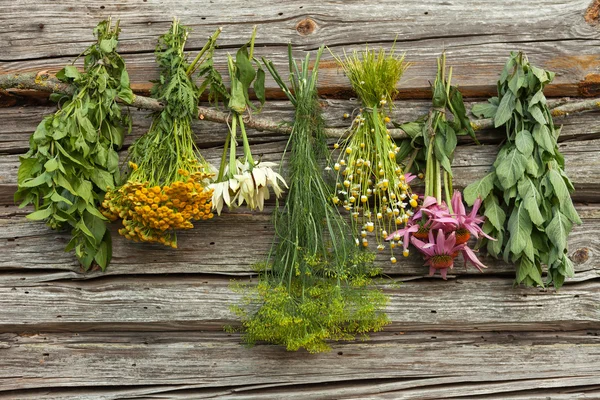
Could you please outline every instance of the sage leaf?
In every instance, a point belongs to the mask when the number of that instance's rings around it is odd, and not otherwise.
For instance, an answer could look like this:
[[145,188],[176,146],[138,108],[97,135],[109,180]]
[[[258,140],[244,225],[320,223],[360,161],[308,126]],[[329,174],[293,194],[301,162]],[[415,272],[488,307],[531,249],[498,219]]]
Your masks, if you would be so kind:
[[513,212],[508,222],[508,230],[510,234],[510,251],[514,254],[518,254],[523,251],[531,239],[530,237],[532,229],[532,222],[527,211],[522,203]]
[[534,147],[534,143],[533,138],[530,132],[526,130],[521,130],[516,134],[515,144],[517,148],[524,156],[529,157],[533,152]]
[[500,206],[498,201],[495,196],[489,196],[485,199],[484,204],[485,210],[484,214],[488,221],[493,225],[495,229],[499,231],[503,230],[504,223],[506,218],[506,214]]
[[552,185],[554,193],[558,199],[561,206],[569,199],[570,201],[570,194],[564,181],[561,174],[555,169],[550,169],[547,174],[550,181]]
[[572,224],[566,216],[559,210],[555,208],[553,211],[554,212],[554,216],[552,220],[546,228],[546,232],[551,242],[555,245],[559,252],[565,251],[567,244],[567,237],[572,228]]
[[498,166],[495,173],[504,189],[508,189],[515,185],[519,179],[523,176],[527,162],[527,158],[519,151],[515,148],[513,148],[502,162]]
[[470,206],[472,206],[478,197],[483,199],[487,198],[489,194],[492,190],[494,186],[494,182],[496,178],[495,172],[491,172],[478,181],[472,183],[465,188],[463,192],[464,198],[466,203]]
[[479,118],[494,118],[497,112],[498,106],[490,103],[479,103],[474,105],[471,109],[471,113],[475,116]]
[[511,117],[513,111],[515,107],[515,95],[511,92],[507,92],[502,98],[499,105],[494,118],[494,124],[496,128],[506,123]]

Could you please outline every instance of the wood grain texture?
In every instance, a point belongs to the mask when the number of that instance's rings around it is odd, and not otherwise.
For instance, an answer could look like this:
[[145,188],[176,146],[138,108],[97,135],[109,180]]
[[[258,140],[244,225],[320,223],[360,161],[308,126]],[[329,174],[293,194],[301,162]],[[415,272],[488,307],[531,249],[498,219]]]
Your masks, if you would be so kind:
[[[240,302],[241,295],[232,291],[229,278],[197,275],[154,276],[110,277],[84,281],[65,280],[17,286],[0,282],[0,294],[4,308],[0,316],[0,332],[75,331],[111,331],[115,330],[144,331],[175,330],[222,330],[225,325],[237,325],[237,319],[232,313],[229,307]],[[410,281],[398,286],[392,281],[382,279],[381,284],[390,301],[386,311],[392,323],[386,330],[391,332],[432,330],[441,331],[544,331],[590,329],[600,329],[600,281],[589,281],[565,286],[559,292],[513,287],[512,281],[481,277],[480,279],[443,281],[437,279]],[[241,281],[252,282],[256,281],[246,278]]]
[[174,332],[50,333],[42,332],[32,335],[0,334],[0,399],[10,389],[19,389],[18,398],[29,399],[42,392],[52,398],[166,398],[189,399],[219,398],[236,399],[357,399],[378,398],[401,399],[426,399],[501,394],[508,398],[530,392],[550,395],[567,390],[597,393],[600,341],[595,331],[556,334],[511,332],[497,333],[408,332],[398,335],[387,333],[376,334],[369,342],[335,343],[331,352],[322,354],[290,353],[277,346],[259,345],[249,349],[240,346],[240,336],[201,332]]
[[[75,1],[49,3],[42,8],[33,0],[5,4],[0,26],[7,27],[0,34],[0,73],[42,70],[56,71],[71,61],[93,41],[92,29],[100,19],[110,16],[121,19],[122,32],[119,50],[125,55],[132,79],[137,89],[148,89],[148,80],[158,77],[153,55],[157,37],[168,29],[173,14],[195,30],[187,43],[190,50],[198,50],[207,36],[220,26],[225,28],[219,40],[223,49],[217,53],[217,65],[224,71],[225,52],[230,52],[248,40],[253,25],[260,24],[256,55],[268,55],[279,67],[287,65],[285,46],[292,41],[297,57],[324,44],[337,54],[345,50],[362,49],[365,42],[389,48],[395,39],[399,51],[407,51],[407,59],[414,64],[403,80],[402,96],[407,97],[421,97],[429,94],[429,82],[435,74],[435,59],[444,48],[447,52],[449,65],[454,65],[454,80],[470,95],[486,95],[493,91],[499,73],[510,51],[525,50],[533,63],[558,72],[555,84],[548,89],[552,95],[591,94],[598,91],[598,84],[587,74],[596,74],[600,59],[594,40],[600,38],[600,32],[584,20],[583,16],[589,4],[588,0],[552,0],[540,5],[534,2],[471,0],[426,3],[415,0],[400,2],[385,0],[366,6],[360,2],[320,2],[292,1],[275,4],[266,0],[251,2],[235,1],[226,3],[228,11],[205,0],[163,2],[156,0],[132,3],[117,1],[90,1],[83,6]],[[320,81],[321,92],[336,96],[349,97],[349,85],[334,63],[330,54],[325,54]],[[267,85],[272,96],[277,91],[273,81],[268,79]]]
[[[179,235],[179,250],[131,243],[114,234],[114,260],[107,273],[81,271],[72,254],[63,251],[69,236],[28,221],[12,202],[19,156],[28,150],[28,138],[44,115],[55,111],[53,106],[0,108],[0,372],[0,399],[281,399],[546,399],[600,398],[600,205],[600,124],[597,111],[555,120],[564,126],[559,144],[576,189],[577,206],[584,223],[569,236],[570,255],[577,274],[559,291],[512,287],[513,266],[483,256],[490,268],[482,274],[457,266],[449,281],[423,277],[428,272],[415,254],[392,267],[381,254],[377,260],[389,276],[378,282],[390,298],[388,311],[392,324],[368,341],[333,343],[331,353],[312,355],[263,344],[250,349],[242,347],[240,335],[223,333],[223,324],[238,324],[229,308],[241,298],[229,288],[231,278],[254,283],[252,264],[265,258],[273,237],[269,208],[263,213],[231,212]],[[392,119],[402,122],[414,119],[429,110],[430,82],[435,76],[435,59],[445,47],[455,82],[468,98],[495,95],[495,83],[511,50],[524,50],[532,63],[558,73],[546,92],[547,96],[597,96],[600,92],[600,29],[583,19],[591,0],[550,0],[542,3],[512,0],[358,1],[266,1],[149,0],[137,1],[108,0],[45,2],[0,0],[0,74],[47,70],[52,74],[75,59],[92,41],[92,29],[102,17],[121,18],[120,51],[126,59],[134,90],[145,94],[158,74],[153,53],[158,36],[167,30],[174,15],[193,28],[187,50],[199,51],[207,35],[223,25],[216,65],[223,72],[225,58],[248,39],[253,25],[258,24],[257,55],[271,58],[282,73],[287,69],[286,46],[290,41],[298,58],[326,43],[335,54],[371,46],[390,48],[396,38],[396,48],[413,64],[400,82],[400,99]],[[321,66],[319,90],[328,127],[345,127],[350,122],[341,117],[359,106],[345,77],[326,50]],[[501,130],[485,130],[477,133],[484,146],[473,146],[469,140],[460,140],[453,167],[458,188],[486,174],[505,135]],[[202,121],[193,126],[203,153],[213,164],[219,159],[226,127]],[[280,161],[287,136],[250,130],[254,153],[270,161]],[[290,120],[294,112],[270,77],[266,82],[269,101],[262,115],[277,120]],[[127,145],[148,130],[147,112],[133,110],[134,128]],[[0,94],[0,104],[10,106],[16,99]]]
[[[0,153],[17,154],[26,152],[29,147],[29,138],[44,117],[56,111],[56,107],[48,106],[44,107],[20,107],[0,108],[0,118],[4,123],[0,125]],[[559,142],[568,141],[587,140],[600,137],[600,112],[587,112],[578,114],[572,114],[564,118],[556,118],[555,123],[563,126]],[[342,128],[350,126],[351,120],[343,118],[346,113],[350,115],[357,112],[361,104],[355,100],[321,99],[321,105],[326,126],[334,128]],[[203,121],[193,121],[193,128],[197,137],[196,142],[201,149],[222,145],[227,133],[227,125]],[[402,123],[415,120],[428,112],[432,102],[427,100],[406,100],[397,102],[390,116],[394,122]],[[293,121],[293,108],[288,101],[272,101],[267,103],[258,117],[265,117],[275,121]],[[147,132],[151,122],[148,111],[130,109],[133,125],[132,133],[125,138],[125,147],[129,146],[134,140]],[[287,136],[248,128],[247,132],[251,143],[263,143],[271,141],[286,140]],[[499,143],[506,137],[502,129],[486,129],[477,132],[478,140],[483,143]],[[469,137],[459,137],[459,144],[473,143]],[[468,109],[477,103],[467,102]]]
[[[565,158],[565,169],[574,184],[576,191],[573,195],[574,201],[593,201],[600,198],[600,158],[596,157],[600,149],[600,139],[582,141],[564,142],[559,147]],[[496,157],[499,149],[499,145],[484,145],[478,146],[457,146],[453,163],[453,170],[455,174],[454,184],[455,188],[463,188],[470,183],[482,177],[488,172]],[[19,164],[18,155],[8,155],[0,157],[0,205],[14,205],[13,195],[16,190],[17,173]],[[280,136],[280,140],[253,145],[253,155],[261,157],[265,161],[281,162],[286,142],[286,138]],[[222,154],[222,148],[213,147],[201,150],[204,157],[214,165],[218,165]],[[121,151],[121,162],[125,157],[125,152]]]
[[[113,259],[106,273],[99,271],[83,272],[72,253],[65,253],[63,249],[70,238],[67,232],[56,232],[39,223],[33,223],[23,217],[28,210],[18,210],[13,206],[12,212],[0,217],[0,271],[7,272],[0,275],[0,284],[22,286],[64,279],[91,279],[106,276],[181,274],[254,275],[253,265],[265,259],[274,238],[274,232],[271,222],[271,208],[266,209],[264,213],[250,213],[244,212],[226,213],[212,220],[197,223],[194,229],[178,233],[178,250],[158,245],[134,243],[123,238],[116,232],[120,224],[112,224],[113,242]],[[578,204],[577,208],[584,222],[582,226],[575,226],[569,238],[569,253],[574,263],[576,274],[574,278],[567,280],[567,284],[600,277],[600,209],[596,206],[585,206]],[[382,268],[384,273],[406,281],[425,277],[429,273],[421,258],[416,252],[407,258],[400,258],[400,262],[394,265],[389,262],[389,252],[378,252],[377,265]],[[482,250],[481,259],[488,267],[482,274],[511,278],[514,274],[514,266],[488,256]],[[450,272],[450,277],[481,276],[480,272],[472,267],[465,268],[460,257],[455,269]],[[243,233],[244,241],[239,241]]]

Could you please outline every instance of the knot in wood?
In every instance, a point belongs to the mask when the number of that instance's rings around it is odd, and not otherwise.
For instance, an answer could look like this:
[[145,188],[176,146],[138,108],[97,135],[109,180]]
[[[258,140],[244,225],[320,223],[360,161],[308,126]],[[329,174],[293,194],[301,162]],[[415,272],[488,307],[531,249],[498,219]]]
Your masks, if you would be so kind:
[[599,21],[600,13],[600,0],[594,0],[588,7],[584,15],[584,18],[587,23],[591,25],[597,25]]
[[311,34],[316,30],[317,26],[316,22],[310,18],[306,18],[298,22],[297,26],[296,24],[296,29],[299,34],[303,36],[306,36]]
[[576,263],[577,264],[581,264],[585,262],[589,259],[589,249],[585,247],[577,249],[571,256],[572,261]]

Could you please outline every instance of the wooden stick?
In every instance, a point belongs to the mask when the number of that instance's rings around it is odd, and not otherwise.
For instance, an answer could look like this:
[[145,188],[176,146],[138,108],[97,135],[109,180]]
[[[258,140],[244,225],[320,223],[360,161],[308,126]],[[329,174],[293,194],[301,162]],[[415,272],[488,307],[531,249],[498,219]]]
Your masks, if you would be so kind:
[[[0,89],[28,89],[51,93],[63,93],[71,96],[74,91],[73,86],[60,81],[43,71],[39,73],[7,74],[0,75]],[[551,109],[553,117],[563,117],[573,113],[596,110],[600,110],[600,98],[591,99],[582,101],[572,101],[567,98],[556,100],[557,106]],[[244,121],[246,126],[261,131],[266,131],[283,134],[291,134],[291,125],[275,121],[268,118],[249,116]],[[231,114],[210,107],[198,106],[199,118],[209,121],[221,123],[231,123]],[[154,111],[160,111],[164,108],[164,104],[150,97],[135,95],[130,105],[136,108]],[[491,119],[472,120],[472,125],[475,131],[492,128],[494,125]],[[333,138],[340,138],[348,133],[348,129],[340,128],[325,128],[325,136]],[[406,132],[400,129],[389,129],[390,135],[395,139],[409,138]]]

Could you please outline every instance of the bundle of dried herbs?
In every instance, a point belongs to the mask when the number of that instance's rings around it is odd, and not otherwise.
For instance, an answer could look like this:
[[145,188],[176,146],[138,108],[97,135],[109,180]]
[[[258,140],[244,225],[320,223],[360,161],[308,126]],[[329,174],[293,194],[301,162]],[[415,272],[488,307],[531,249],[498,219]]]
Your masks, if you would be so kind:
[[244,287],[246,306],[234,308],[242,319],[246,342],[250,344],[263,340],[283,345],[289,350],[304,348],[310,352],[320,352],[330,349],[325,340],[352,340],[358,335],[365,336],[368,332],[381,330],[389,321],[383,311],[388,299],[381,291],[369,287],[378,271],[372,268],[373,255],[356,247],[350,234],[351,228],[330,201],[333,192],[324,181],[320,162],[325,158],[327,151],[323,130],[323,122],[316,89],[319,62],[323,48],[319,50],[311,73],[309,69],[309,54],[300,66],[293,58],[289,47],[290,86],[286,85],[271,63],[265,61],[266,66],[295,107],[295,120],[288,144],[289,154],[289,191],[284,208],[275,212],[276,242],[272,249],[257,287]]
[[[481,229],[484,219],[477,215],[479,201],[468,214],[463,204],[461,192],[453,190],[452,181],[453,177],[451,167],[457,142],[457,135],[470,135],[476,141],[460,92],[457,87],[451,85],[452,67],[446,72],[446,57],[444,52],[437,62],[437,75],[432,89],[433,95],[432,107],[428,115],[415,122],[399,125],[412,138],[402,143],[398,158],[413,154],[407,161],[407,170],[415,160],[423,158],[425,167],[425,192],[418,211],[409,220],[404,228],[390,234],[389,240],[396,236],[402,237],[404,251],[407,252],[409,244],[413,244],[424,257],[432,275],[438,270],[445,280],[447,271],[454,267],[454,261],[459,254],[463,255],[465,263],[470,262],[481,271],[484,267],[468,244],[470,237],[488,236]],[[447,114],[452,115],[451,119],[447,119]]]
[[[334,204],[342,206],[351,213],[352,223],[356,244],[369,247],[368,233],[374,232],[378,250],[385,250],[384,240],[388,237],[388,232],[396,231],[407,222],[413,211],[406,206],[417,207],[416,201],[411,201],[410,188],[408,184],[411,177],[404,174],[402,167],[396,161],[396,155],[400,149],[390,137],[386,124],[390,120],[386,112],[391,109],[394,96],[397,92],[396,85],[407,66],[403,57],[396,56],[393,49],[387,54],[383,49],[378,52],[367,49],[361,53],[355,51],[351,56],[345,55],[344,59],[336,58],[362,103],[362,106],[353,120],[349,136],[340,140],[334,147],[338,150],[337,160],[330,167],[336,172],[337,192],[332,198]],[[393,249],[398,243],[400,237],[390,243],[391,263],[396,262]]]
[[192,120],[198,118],[198,102],[204,87],[198,87],[191,76],[197,70],[203,75],[212,64],[212,56],[220,29],[215,32],[194,60],[190,63],[184,48],[190,30],[175,20],[168,33],[161,36],[155,53],[161,72],[160,78],[152,88],[152,96],[166,105],[162,111],[154,113],[152,123],[148,133],[134,142],[129,151],[129,165],[132,169],[126,183],[117,189],[106,194],[102,211],[111,220],[122,219],[123,227],[118,232],[130,240],[159,243],[177,248],[176,230],[193,228],[192,221],[212,218],[211,190],[207,188],[213,172],[196,147],[191,126]]
[[[212,200],[214,209],[220,214],[224,205],[231,207],[241,206],[245,202],[249,209],[263,209],[265,200],[270,198],[269,185],[273,190],[276,197],[280,197],[283,191],[279,184],[288,187],[282,177],[272,169],[277,164],[255,160],[250,148],[243,117],[248,108],[257,111],[249,96],[249,90],[252,84],[256,96],[262,106],[265,101],[265,91],[264,87],[265,73],[260,63],[253,55],[256,32],[256,27],[252,34],[251,40],[237,51],[235,60],[228,54],[228,69],[230,81],[230,87],[229,92],[223,87],[217,72],[213,73],[211,92],[216,101],[220,98],[227,102],[227,106],[232,115],[232,119],[228,134],[226,139],[221,162],[216,182],[211,185],[214,191]],[[239,127],[243,144],[243,157],[236,158],[238,127]]]
[[133,98],[124,61],[116,51],[120,29],[117,23],[114,27],[108,19],[98,24],[94,31],[97,41],[84,52],[84,71],[80,71],[72,65],[67,66],[57,74],[57,78],[74,86],[75,92],[71,98],[61,97],[58,110],[55,114],[45,117],[30,139],[30,151],[20,158],[21,163],[18,173],[18,189],[14,199],[22,201],[21,205],[34,204],[36,211],[26,216],[32,220],[44,220],[52,229],[71,228],[72,238],[67,246],[66,251],[74,249],[78,260],[86,270],[95,264],[105,270],[112,256],[110,234],[106,227],[105,218],[97,209],[104,197],[105,191],[111,189],[119,179],[118,150],[122,145],[125,131],[131,128],[129,117],[122,113],[117,97],[129,103]]
[[488,252],[497,257],[502,254],[505,261],[516,263],[516,284],[545,286],[542,277],[542,266],[546,265],[548,269],[546,284],[559,288],[566,278],[574,275],[573,266],[567,254],[567,237],[574,223],[582,223],[569,196],[575,189],[564,171],[564,159],[557,146],[560,128],[555,127],[543,91],[544,87],[553,80],[554,74],[531,65],[524,53],[512,53],[504,68],[498,83],[498,96],[490,99],[488,104],[474,107],[472,111],[477,116],[493,118],[495,127],[505,126],[507,138],[497,157],[491,172],[479,181],[468,186],[464,191],[466,201],[472,205],[478,197],[484,199],[485,214],[488,220],[483,227],[484,231],[499,240],[487,242]]

